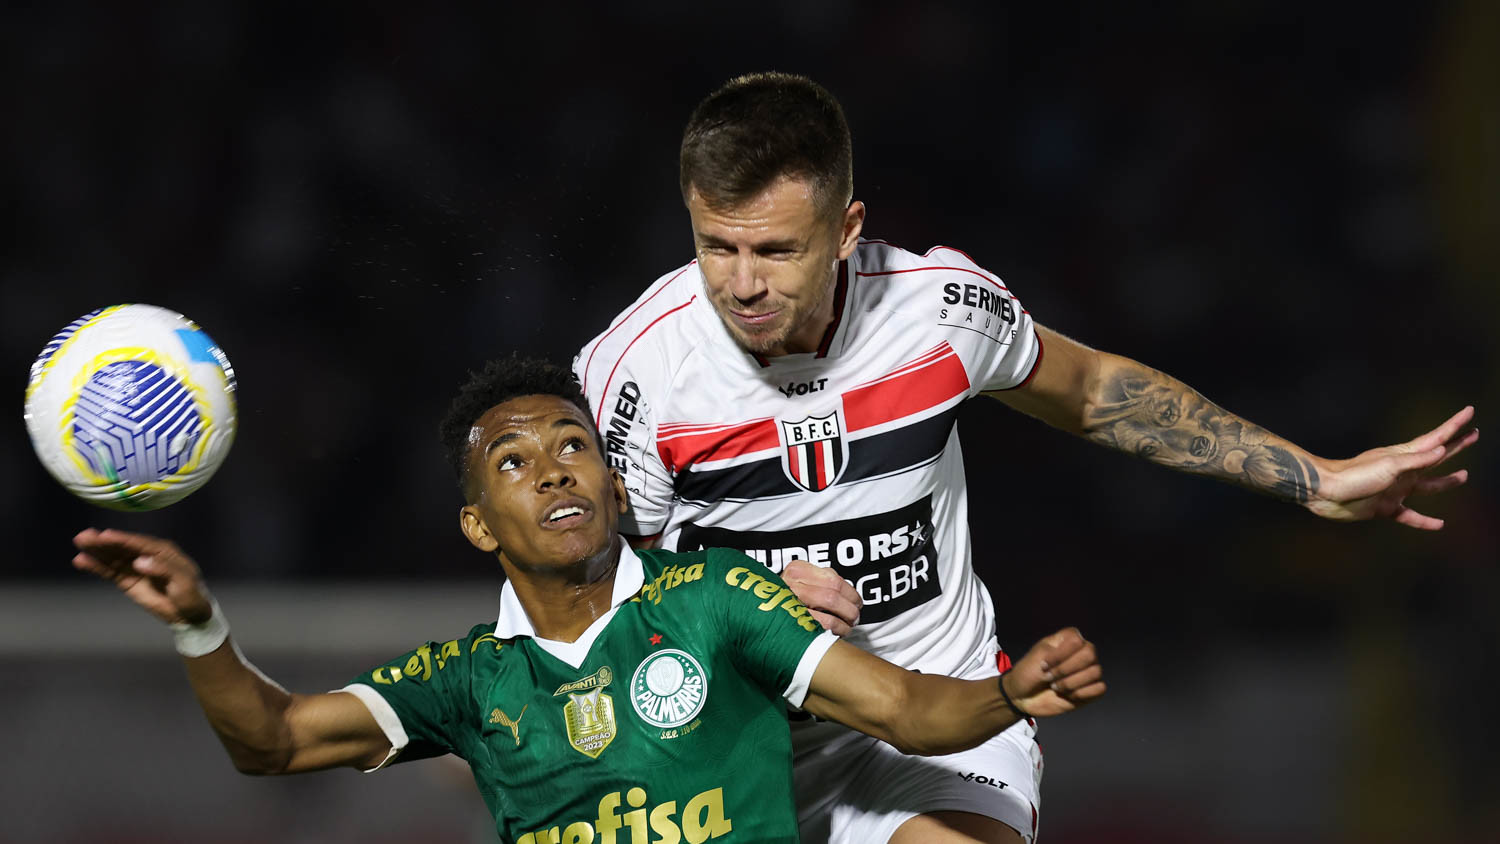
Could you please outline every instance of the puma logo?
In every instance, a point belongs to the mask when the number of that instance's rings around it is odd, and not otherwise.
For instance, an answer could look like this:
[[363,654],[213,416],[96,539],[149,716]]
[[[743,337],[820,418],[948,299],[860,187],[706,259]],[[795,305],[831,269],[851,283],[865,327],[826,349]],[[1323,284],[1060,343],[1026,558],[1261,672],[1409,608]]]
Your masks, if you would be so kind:
[[498,708],[495,708],[490,715],[489,722],[493,724],[500,724],[511,729],[516,746],[519,746],[519,722],[524,716],[528,704],[522,707],[523,708],[518,716],[513,720]]

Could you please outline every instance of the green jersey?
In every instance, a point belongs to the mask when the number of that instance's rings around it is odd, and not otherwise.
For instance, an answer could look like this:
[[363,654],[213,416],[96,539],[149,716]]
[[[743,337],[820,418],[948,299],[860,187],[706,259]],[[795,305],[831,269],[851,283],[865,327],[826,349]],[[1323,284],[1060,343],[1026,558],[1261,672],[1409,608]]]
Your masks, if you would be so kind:
[[347,688],[367,703],[403,760],[452,753],[468,761],[502,839],[520,844],[633,844],[722,841],[795,841],[797,829],[791,782],[791,749],[783,698],[800,705],[813,670],[833,641],[775,573],[738,552],[716,549],[686,553],[623,550],[615,577],[614,606],[573,644],[537,640],[509,585],[503,590],[500,623],[477,625],[462,639],[427,644],[360,677]]

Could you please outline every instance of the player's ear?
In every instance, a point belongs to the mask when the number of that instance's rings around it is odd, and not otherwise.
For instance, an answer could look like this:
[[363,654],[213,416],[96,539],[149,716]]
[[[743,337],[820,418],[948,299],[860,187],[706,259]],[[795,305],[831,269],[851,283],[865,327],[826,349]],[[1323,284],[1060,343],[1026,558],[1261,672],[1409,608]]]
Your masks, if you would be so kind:
[[865,204],[855,199],[843,213],[841,224],[841,238],[837,255],[840,260],[848,258],[857,246],[859,237],[861,233],[866,212]]
[[460,524],[461,530],[470,543],[479,550],[486,552],[493,552],[499,549],[499,544],[484,522],[477,509],[472,505],[468,505],[460,509]]
[[610,468],[612,482],[612,486],[617,506],[618,513],[622,515],[628,510],[628,500],[627,493],[622,476],[616,468]]

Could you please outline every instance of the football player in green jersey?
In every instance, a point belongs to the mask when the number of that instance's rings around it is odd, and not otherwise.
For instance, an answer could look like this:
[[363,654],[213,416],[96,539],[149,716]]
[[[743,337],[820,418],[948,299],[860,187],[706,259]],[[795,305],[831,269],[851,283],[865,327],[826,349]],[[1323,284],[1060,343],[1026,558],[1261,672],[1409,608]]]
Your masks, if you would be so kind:
[[920,755],[971,748],[1022,718],[1058,715],[1100,696],[1105,689],[1094,647],[1072,628],[1038,642],[999,682],[910,673],[834,638],[773,572],[736,552],[713,549],[688,553],[631,550],[615,529],[626,497],[584,400],[567,371],[540,361],[494,361],[465,386],[442,429],[465,494],[459,526],[473,545],[496,556],[506,577],[498,622],[476,625],[463,638],[429,643],[360,677],[339,692],[290,694],[243,659],[194,561],[168,541],[126,532],[86,530],[75,537],[75,566],[113,582],[136,603],[173,626],[192,689],[237,767],[250,774],[293,773],[345,765],[375,770],[390,762],[451,753],[467,760],[503,839],[521,844],[796,840],[797,830],[790,780],[790,744],[782,700]]

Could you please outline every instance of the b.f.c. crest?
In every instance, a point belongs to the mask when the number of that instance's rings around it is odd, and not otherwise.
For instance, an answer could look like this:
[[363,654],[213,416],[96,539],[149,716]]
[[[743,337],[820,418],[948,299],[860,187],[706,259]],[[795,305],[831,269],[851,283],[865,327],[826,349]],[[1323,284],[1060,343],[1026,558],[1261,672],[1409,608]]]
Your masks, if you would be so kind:
[[799,486],[813,492],[821,491],[835,484],[848,461],[848,450],[838,411],[819,417],[809,417],[797,422],[780,421],[783,446],[783,467],[788,477]]

